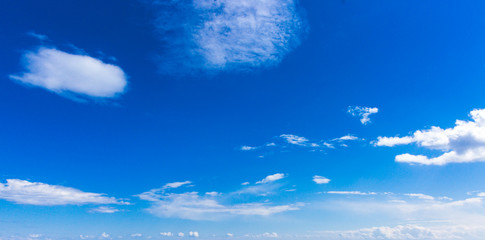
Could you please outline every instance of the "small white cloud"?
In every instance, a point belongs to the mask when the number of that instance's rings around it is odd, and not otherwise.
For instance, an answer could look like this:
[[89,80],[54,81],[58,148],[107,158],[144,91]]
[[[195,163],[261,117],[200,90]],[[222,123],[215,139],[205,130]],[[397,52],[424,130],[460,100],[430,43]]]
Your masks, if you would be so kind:
[[221,193],[213,191],[214,192],[207,192],[205,193],[206,195],[214,197],[217,196],[221,195]]
[[261,235],[262,237],[271,238],[277,238],[278,236],[279,235],[275,232],[273,232],[271,233],[267,232]]
[[248,151],[257,149],[259,147],[244,146],[243,145],[240,149],[243,151]]
[[372,107],[351,106],[349,106],[347,112],[353,116],[360,117],[360,120],[363,125],[370,123],[370,118],[368,117],[372,114],[378,113],[378,108]]
[[110,236],[111,235],[105,232],[103,232],[100,237],[101,238],[109,238]]
[[347,135],[343,136],[339,138],[334,139],[334,141],[350,141],[359,140],[359,138],[355,136],[351,135]]
[[414,155],[407,153],[395,156],[395,161],[413,164],[430,165],[445,165],[451,163],[461,163],[485,161],[485,109],[477,109],[470,112],[471,121],[456,120],[455,126],[452,128],[444,129],[434,126],[426,130],[416,130],[412,136],[398,137],[378,137],[376,146],[387,146],[391,147],[397,145],[401,145],[415,143],[420,147],[443,152],[442,154],[436,157],[430,157],[422,155]]
[[433,198],[432,196],[419,193],[408,193],[410,194],[405,194],[403,195],[407,196],[420,199],[425,200],[434,200],[434,196]]
[[127,83],[125,74],[122,69],[115,65],[103,63],[102,61],[86,55],[77,55],[68,53],[52,48],[47,48],[41,47],[35,52],[28,52],[23,55],[25,72],[19,75],[10,75],[10,78],[25,84],[32,86],[40,87],[59,94],[72,94],[82,96],[101,98],[113,98],[124,92]]
[[67,187],[36,182],[32,182],[16,179],[7,179],[6,183],[0,183],[0,199],[2,199],[20,204],[51,206],[58,205],[72,205],[95,204],[129,204],[112,197],[108,197],[103,194],[86,192],[81,191],[77,189]]
[[309,140],[304,137],[302,137],[290,134],[284,134],[280,135],[280,137],[285,139],[288,143],[296,145],[301,145],[299,146],[306,145],[307,141]]
[[234,237],[234,234],[230,233],[227,233],[226,236],[231,238]]
[[314,176],[313,177],[313,181],[318,184],[326,184],[330,182],[331,180],[325,177],[316,175]]
[[191,232],[193,231],[189,232],[189,236],[192,237],[198,238],[199,237],[199,233],[197,232]]
[[286,175],[282,173],[278,173],[276,174],[270,175],[260,181],[256,182],[256,184],[262,184],[276,181],[284,178],[285,176]]
[[245,186],[250,184],[250,182],[245,182],[241,183],[241,185]]
[[376,195],[376,193],[374,192],[369,192],[353,191],[329,191],[325,193],[332,194],[349,195]]
[[113,207],[105,206],[99,206],[101,207],[94,208],[90,210],[90,212],[101,213],[115,213],[120,211],[120,210]]
[[42,237],[42,234],[29,234],[29,237],[32,238],[38,238]]
[[172,237],[173,235],[173,233],[171,232],[161,232],[160,235],[166,237]]
[[178,188],[185,185],[193,183],[190,181],[184,181],[182,182],[178,182],[168,183],[163,186],[162,189],[165,189]]
[[140,233],[135,233],[130,235],[132,237],[140,237],[144,236]]
[[49,38],[45,35],[36,33],[31,31],[32,32],[27,32],[27,35],[31,37],[33,37],[39,40],[43,41],[48,39]]
[[184,237],[184,233],[180,232],[178,233],[178,237]]

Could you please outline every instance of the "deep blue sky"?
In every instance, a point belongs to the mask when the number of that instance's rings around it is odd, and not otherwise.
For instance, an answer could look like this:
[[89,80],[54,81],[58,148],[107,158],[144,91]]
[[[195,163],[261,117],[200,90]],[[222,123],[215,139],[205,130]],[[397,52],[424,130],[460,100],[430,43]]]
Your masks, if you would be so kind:
[[[453,128],[457,119],[470,121],[468,114],[471,110],[485,108],[485,3],[481,1],[321,1],[301,0],[296,8],[305,29],[298,33],[301,43],[281,57],[281,62],[249,68],[232,67],[220,70],[192,69],[181,65],[179,71],[168,72],[160,70],[170,60],[163,38],[174,39],[180,36],[173,32],[161,32],[158,19],[164,12],[146,1],[111,0],[57,1],[16,0],[0,2],[0,180],[13,179],[63,186],[129,200],[133,205],[113,205],[123,211],[110,214],[91,213],[92,204],[39,206],[0,200],[0,238],[20,238],[37,233],[47,237],[79,239],[80,234],[98,237],[105,231],[112,237],[137,233],[161,239],[160,232],[181,232],[198,231],[201,237],[253,234],[277,232],[280,237],[330,230],[347,230],[431,221],[429,217],[413,213],[396,216],[386,212],[368,214],[340,211],[334,205],[340,198],[359,203],[373,201],[364,196],[331,195],[327,191],[350,191],[375,192],[375,204],[387,203],[384,192],[393,192],[393,199],[406,199],[403,194],[420,193],[436,197],[431,204],[447,204],[437,197],[448,196],[456,201],[472,198],[466,193],[483,190],[483,160],[466,163],[452,163],[441,166],[399,163],[394,156],[405,153],[438,156],[441,150],[426,149],[413,145],[390,148],[373,146],[378,136],[404,136],[432,127]],[[25,51],[34,51],[42,46],[74,54],[87,55],[118,66],[126,73],[128,85],[121,95],[113,99],[77,101],[41,88],[20,84],[8,76],[25,71],[21,59]],[[198,220],[152,214],[146,210],[151,203],[134,196],[169,183],[190,180],[194,186],[176,190],[180,192],[219,192],[228,195],[245,187],[240,184],[247,181],[258,187],[257,181],[276,173],[285,173],[284,179],[273,182],[278,190],[268,198],[273,205],[306,203],[297,209],[265,216],[230,216],[221,220]],[[282,133],[302,136],[314,142],[350,135],[365,139],[347,143],[348,147],[323,148],[316,151],[293,144],[242,151],[241,146],[261,146],[272,141],[283,145]],[[370,116],[371,122],[365,125],[346,112],[350,106],[378,107],[379,112]],[[264,202],[265,195],[220,200],[227,204]],[[315,174],[332,180],[326,184],[317,184],[311,180]],[[29,31],[48,36],[43,41],[28,35]],[[484,213],[481,203],[475,211]],[[465,213],[449,210],[461,217]]]

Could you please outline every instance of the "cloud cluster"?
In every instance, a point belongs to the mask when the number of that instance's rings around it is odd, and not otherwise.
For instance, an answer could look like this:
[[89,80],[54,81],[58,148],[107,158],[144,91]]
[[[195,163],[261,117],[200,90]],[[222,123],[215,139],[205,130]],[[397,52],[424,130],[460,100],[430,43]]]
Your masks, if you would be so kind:
[[280,62],[285,55],[299,45],[301,34],[304,30],[302,21],[298,13],[297,6],[294,0],[246,0],[242,1],[220,0],[183,0],[179,1],[154,1],[154,6],[158,8],[158,19],[156,26],[167,51],[164,56],[167,60],[162,64],[169,64],[174,61],[192,65],[188,67],[212,69],[223,69],[246,68],[275,65]]
[[162,188],[150,190],[141,194],[137,195],[140,199],[151,202],[151,207],[146,210],[157,216],[171,218],[177,218],[195,220],[216,220],[234,216],[267,216],[283,212],[294,210],[298,210],[300,205],[298,204],[275,205],[268,202],[261,202],[255,201],[243,203],[227,203],[236,196],[243,194],[257,195],[261,196],[277,186],[272,183],[284,177],[284,174],[274,174],[268,176],[259,182],[254,186],[246,186],[242,189],[235,192],[224,194],[209,192],[211,194],[199,194],[198,192],[168,193]]
[[86,97],[103,98],[113,98],[123,93],[127,84],[127,77],[120,67],[110,64],[105,63],[95,58],[85,55],[78,55],[65,52],[52,48],[41,47],[35,52],[26,52],[23,56],[23,63],[25,70],[22,74],[16,75],[10,75],[10,78],[24,84],[31,86],[40,87],[65,96],[70,95]]
[[429,129],[415,131],[412,136],[398,137],[379,137],[375,145],[392,147],[398,145],[402,145],[414,143],[421,147],[442,152],[442,154],[436,157],[430,157],[422,155],[414,155],[407,153],[395,156],[397,162],[426,165],[445,165],[451,163],[459,163],[485,161],[485,109],[477,109],[470,112],[471,121],[456,120],[455,127],[444,129],[434,126]]
[[7,179],[7,183],[0,183],[0,198],[9,201],[20,204],[48,206],[61,205],[73,205],[96,204],[127,204],[127,203],[112,197],[108,197],[103,194],[97,193],[84,192],[77,189],[67,187],[36,182],[32,182],[16,179]]
[[370,107],[354,106],[349,106],[347,111],[350,115],[358,117],[360,117],[360,120],[363,125],[370,123],[370,118],[368,117],[372,114],[378,113],[378,108],[374,107]]

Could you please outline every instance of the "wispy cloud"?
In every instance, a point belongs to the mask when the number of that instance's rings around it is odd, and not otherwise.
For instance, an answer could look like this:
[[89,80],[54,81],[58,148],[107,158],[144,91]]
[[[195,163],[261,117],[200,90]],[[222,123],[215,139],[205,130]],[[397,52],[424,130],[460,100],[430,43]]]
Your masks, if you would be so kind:
[[41,47],[36,51],[28,51],[23,56],[23,66],[25,70],[23,73],[10,75],[11,79],[27,85],[43,88],[55,93],[65,96],[104,98],[112,98],[118,96],[124,92],[127,84],[127,77],[120,67],[110,64],[105,63],[95,58],[85,55],[80,55],[64,52],[54,48]]
[[348,195],[376,195],[376,193],[374,192],[369,192],[353,191],[329,191],[325,193],[330,194]]
[[0,183],[0,198],[9,201],[20,204],[49,206],[62,205],[74,205],[97,204],[128,204],[128,203],[112,197],[108,197],[103,194],[97,193],[84,192],[73,188],[36,182],[32,182],[16,179],[7,179],[7,183]]
[[421,147],[442,152],[440,156],[434,157],[430,157],[422,155],[414,155],[407,153],[396,156],[394,161],[414,164],[429,165],[445,165],[451,163],[460,163],[485,161],[485,109],[477,109],[470,112],[471,121],[456,120],[455,127],[444,129],[434,126],[426,130],[416,130],[412,136],[398,137],[378,137],[375,146],[385,146],[392,147],[398,145],[402,145],[414,143]]
[[161,188],[148,191],[141,194],[137,195],[140,199],[150,201],[152,206],[146,210],[157,216],[169,218],[177,218],[195,220],[218,220],[233,216],[267,216],[288,211],[298,210],[301,204],[290,204],[276,205],[266,201],[253,201],[241,203],[230,203],[232,199],[237,198],[242,194],[249,194],[253,196],[263,196],[279,187],[271,183],[284,177],[284,174],[273,174],[260,181],[260,184],[253,186],[245,186],[240,190],[223,194],[216,192],[207,192],[210,194],[199,194],[198,192],[172,193],[167,193]]
[[362,124],[365,125],[371,122],[369,116],[372,114],[378,113],[378,108],[374,107],[370,107],[354,106],[349,106],[347,111],[350,115],[354,116],[359,117]]
[[99,206],[101,207],[94,208],[90,210],[90,212],[97,213],[113,213],[120,212],[120,210],[116,208],[109,206]]
[[163,56],[164,60],[162,64],[174,66],[170,62],[189,65],[188,67],[220,70],[224,69],[247,68],[266,66],[271,66],[279,63],[285,55],[299,45],[301,35],[304,30],[303,23],[298,12],[298,7],[294,0],[269,0],[265,1],[251,0],[242,1],[220,0],[184,0],[180,1],[153,1],[153,6],[157,7],[158,17],[156,24],[163,44],[166,50]]

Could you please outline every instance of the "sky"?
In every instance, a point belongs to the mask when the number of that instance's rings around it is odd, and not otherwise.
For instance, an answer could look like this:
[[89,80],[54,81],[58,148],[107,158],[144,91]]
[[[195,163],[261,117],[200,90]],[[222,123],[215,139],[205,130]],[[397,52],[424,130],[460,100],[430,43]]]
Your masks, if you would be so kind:
[[0,240],[149,239],[309,239],[341,240],[354,239],[429,239],[485,239],[485,94],[485,2],[480,1],[288,0],[90,0],[56,1],[17,0],[0,2]]

